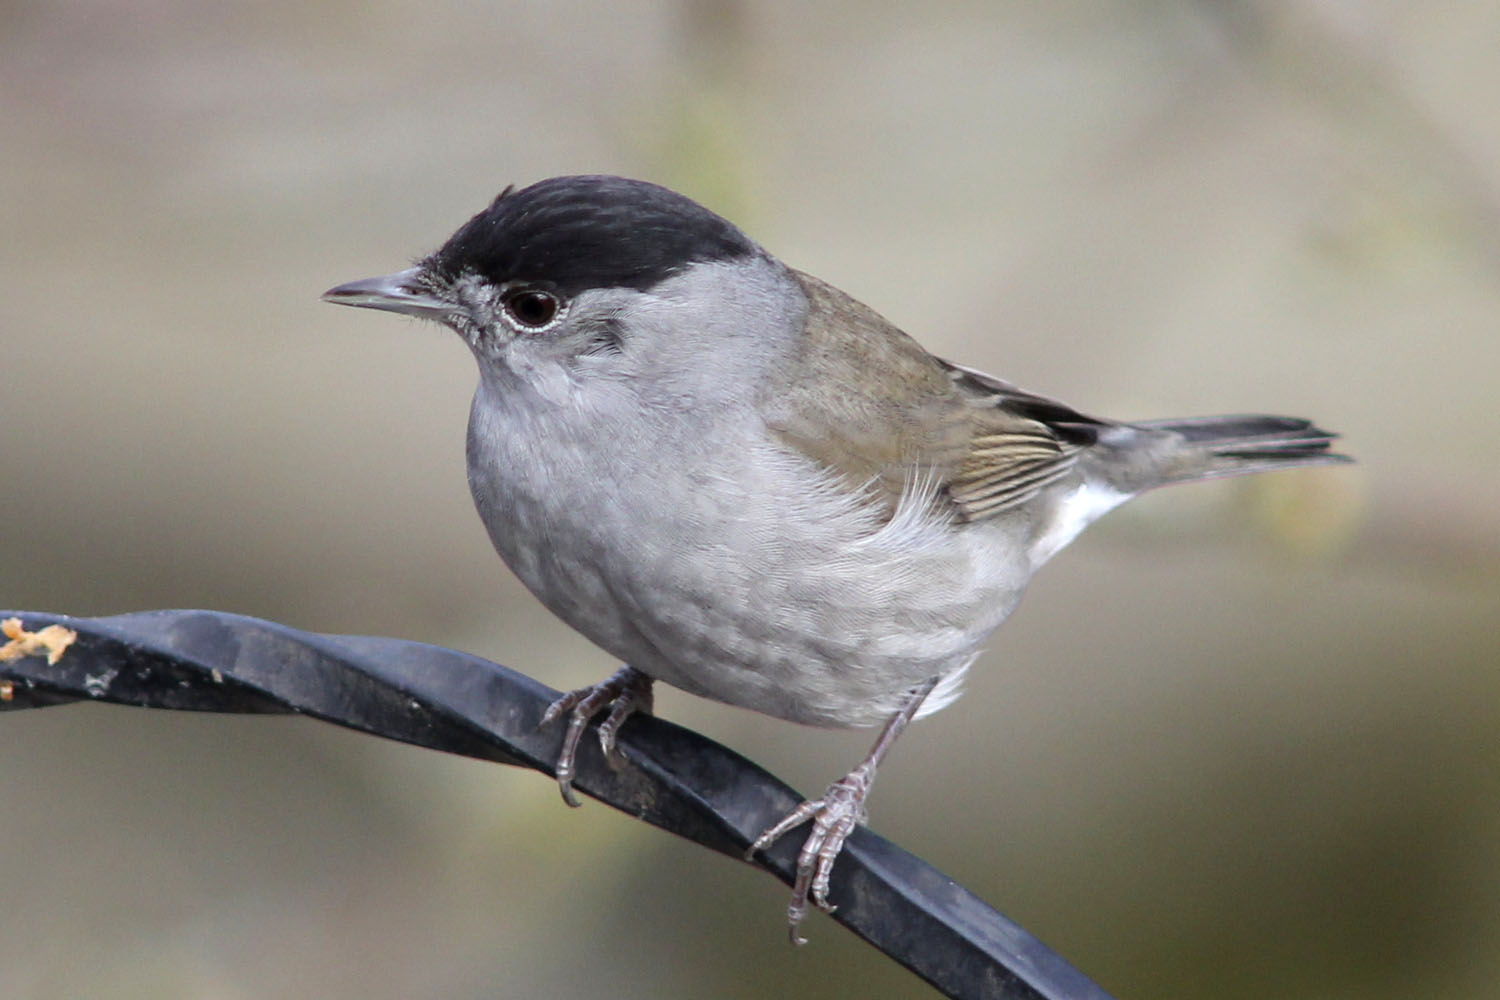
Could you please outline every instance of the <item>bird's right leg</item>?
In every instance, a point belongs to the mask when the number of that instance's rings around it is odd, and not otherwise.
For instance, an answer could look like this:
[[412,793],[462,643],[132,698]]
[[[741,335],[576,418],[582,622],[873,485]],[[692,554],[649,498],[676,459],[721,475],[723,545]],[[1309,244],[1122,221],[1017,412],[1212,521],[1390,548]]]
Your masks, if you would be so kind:
[[590,719],[606,706],[610,706],[609,715],[599,728],[599,739],[606,758],[612,757],[619,729],[632,713],[638,712],[651,713],[653,705],[652,678],[627,665],[600,683],[566,693],[551,703],[544,713],[538,729],[565,715],[569,715],[568,726],[556,764],[555,773],[563,799],[569,806],[576,807],[582,805],[572,791],[572,784],[576,771],[576,753],[585,728]]

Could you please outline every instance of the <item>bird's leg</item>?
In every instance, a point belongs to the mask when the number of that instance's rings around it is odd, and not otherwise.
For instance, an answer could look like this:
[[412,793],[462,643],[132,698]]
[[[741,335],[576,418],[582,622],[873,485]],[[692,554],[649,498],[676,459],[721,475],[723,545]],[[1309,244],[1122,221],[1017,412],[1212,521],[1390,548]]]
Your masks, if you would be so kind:
[[555,770],[562,797],[569,806],[576,807],[582,805],[571,790],[576,771],[576,752],[588,721],[605,706],[610,706],[609,715],[599,728],[600,743],[607,761],[612,758],[619,729],[630,715],[638,711],[650,715],[653,705],[652,678],[627,665],[600,683],[566,693],[551,703],[546,710],[537,728],[544,726],[568,713],[569,721]]
[[909,691],[896,714],[886,723],[869,754],[852,772],[831,784],[822,798],[804,802],[757,838],[746,853],[747,861],[791,830],[811,819],[813,826],[800,852],[788,914],[791,942],[798,945],[807,943],[797,931],[806,914],[809,898],[818,908],[831,913],[834,909],[827,900],[833,865],[845,841],[857,825],[866,821],[865,801],[872,786],[878,765],[940,679],[935,677]]

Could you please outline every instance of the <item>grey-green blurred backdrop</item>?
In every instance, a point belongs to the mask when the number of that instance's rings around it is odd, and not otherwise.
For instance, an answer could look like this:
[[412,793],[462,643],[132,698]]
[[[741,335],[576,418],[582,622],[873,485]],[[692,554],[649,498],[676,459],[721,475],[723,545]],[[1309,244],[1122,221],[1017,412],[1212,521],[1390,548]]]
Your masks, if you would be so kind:
[[[1496,331],[1500,314],[1500,7],[1489,0],[1155,0],[959,3],[470,3],[19,0],[0,8],[0,606],[89,614],[198,605],[264,616],[307,629],[400,635],[478,651],[564,688],[600,678],[614,664],[544,613],[493,557],[465,492],[462,439],[473,366],[460,342],[436,328],[319,304],[328,285],[397,268],[434,246],[504,185],[566,172],[619,172],[675,185],[731,217],[784,258],[864,298],[936,351],[1095,412],[1129,418],[1255,409],[1308,415],[1341,432],[1362,465],[1194,487],[1141,500],[1096,528],[1049,567],[973,673],[966,699],[909,732],[883,771],[871,822],[1015,917],[1120,997],[1490,997],[1500,995],[1500,683]],[[931,991],[825,919],[811,920],[809,948],[786,947],[779,884],[594,805],[567,811],[549,781],[286,719],[188,717],[90,706],[0,717],[0,996],[26,998],[915,996]],[[854,764],[871,734],[816,732],[663,691],[659,711],[728,743],[812,793]]]

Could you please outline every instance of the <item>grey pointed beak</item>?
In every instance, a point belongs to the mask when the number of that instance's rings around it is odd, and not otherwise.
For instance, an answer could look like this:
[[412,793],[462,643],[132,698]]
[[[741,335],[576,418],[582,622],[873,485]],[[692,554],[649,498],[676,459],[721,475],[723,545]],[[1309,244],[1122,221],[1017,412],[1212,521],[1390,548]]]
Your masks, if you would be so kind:
[[349,282],[330,289],[321,296],[323,302],[395,312],[422,318],[441,319],[455,310],[454,304],[437,297],[419,281],[421,269],[414,267],[396,273]]

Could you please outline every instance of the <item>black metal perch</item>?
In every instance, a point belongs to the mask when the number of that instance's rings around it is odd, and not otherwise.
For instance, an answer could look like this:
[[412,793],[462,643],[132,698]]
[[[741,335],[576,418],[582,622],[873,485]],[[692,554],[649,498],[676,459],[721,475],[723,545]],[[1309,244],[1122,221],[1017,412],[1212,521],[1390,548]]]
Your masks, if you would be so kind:
[[[0,618],[18,617],[30,631],[60,623],[79,635],[55,664],[36,654],[0,665],[0,711],[85,701],[196,711],[301,714],[407,743],[551,773],[563,727],[536,728],[542,713],[557,692],[505,667],[453,650],[389,638],[319,635],[252,618],[208,611],[168,610],[92,619],[30,612],[0,612]],[[861,827],[846,843],[831,885],[835,919],[950,997],[1019,1000],[1109,1000],[1108,995],[1029,933],[920,859]],[[618,743],[624,766],[610,767],[593,739],[584,740],[576,783],[578,790],[640,819],[739,860],[756,835],[801,800],[795,792],[756,765],[696,733],[654,717],[637,717],[625,726]],[[800,840],[786,836],[757,862],[790,885]]]

